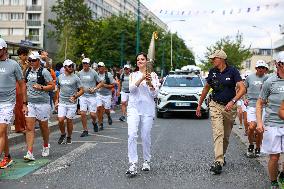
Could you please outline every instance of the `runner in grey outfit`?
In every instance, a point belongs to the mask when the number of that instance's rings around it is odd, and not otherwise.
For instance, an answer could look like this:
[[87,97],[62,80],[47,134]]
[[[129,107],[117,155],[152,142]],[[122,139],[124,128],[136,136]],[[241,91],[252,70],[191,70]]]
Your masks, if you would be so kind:
[[[76,115],[77,105],[77,100],[84,92],[81,82],[79,78],[75,73],[74,75],[74,63],[70,60],[65,60],[63,65],[64,67],[64,73],[59,76],[58,79],[58,91],[56,91],[60,94],[56,96],[60,98],[56,102],[56,106],[58,106],[58,116],[59,126],[61,133],[61,135],[58,141],[58,144],[62,144],[65,142],[66,144],[70,144],[72,143],[71,138],[73,130],[73,119],[74,119]],[[67,119],[67,137],[66,139],[66,134],[64,122],[65,119]]]
[[[256,63],[256,73],[253,73],[247,76],[245,80],[245,84],[247,93],[247,101],[246,99],[247,105],[247,118],[249,125],[248,131],[247,133],[249,142],[249,146],[247,152],[247,157],[259,157],[260,155],[260,146],[262,141],[262,137],[263,137],[262,133],[257,133],[255,137],[256,125],[257,127],[256,120],[256,113],[255,115],[256,107],[256,102],[257,100],[262,87],[263,83],[268,77],[268,76],[264,74],[266,73],[268,69],[268,65],[262,60],[258,60]],[[256,141],[256,147],[254,152],[254,150],[254,137]]]
[[84,93],[80,98],[79,100],[80,104],[80,111],[83,129],[84,129],[81,135],[81,137],[83,137],[88,136],[87,117],[87,111],[89,111],[92,119],[92,123],[94,128],[94,132],[98,132],[98,126],[96,121],[97,101],[96,96],[97,98],[96,91],[98,90],[99,86],[96,84],[100,82],[98,75],[98,73],[94,70],[90,68],[90,60],[89,58],[85,58],[82,60],[83,68],[78,74],[79,77],[81,81],[82,85],[84,89]]
[[125,65],[124,68],[124,70],[120,78],[120,82],[121,84],[119,86],[118,95],[116,96],[120,96],[121,94],[121,106],[122,116],[118,119],[121,121],[126,121],[126,112],[127,104],[129,97],[129,92],[130,94],[129,87],[129,81],[130,71],[130,67],[129,65]]
[[4,157],[0,164],[0,168],[5,168],[11,165],[13,161],[9,153],[8,139],[7,132],[7,128],[10,123],[13,116],[13,113],[16,100],[16,83],[17,81],[21,89],[19,94],[23,96],[23,111],[25,115],[27,112],[27,108],[26,89],[24,80],[21,68],[19,64],[15,61],[8,58],[7,45],[5,41],[0,37],[0,90],[1,88],[0,95],[0,156],[4,150]]
[[50,149],[49,140],[49,133],[48,120],[50,116],[50,112],[51,108],[49,102],[49,98],[48,91],[54,90],[55,86],[50,73],[46,68],[41,67],[40,62],[40,56],[38,52],[34,51],[29,55],[29,60],[31,67],[26,72],[26,80],[28,100],[28,113],[26,116],[26,126],[27,124],[26,133],[27,153],[24,157],[25,160],[33,161],[35,159],[33,155],[33,147],[35,135],[35,127],[36,121],[38,119],[43,139],[43,145],[42,156],[45,157],[49,155],[49,147]]
[[[283,129],[284,122],[279,118],[278,113],[279,108],[283,98],[284,92],[284,51],[282,51],[276,61],[277,74],[274,74],[267,79],[264,83],[256,105],[257,129],[259,133],[264,133],[261,151],[269,155],[268,169],[271,182],[271,188],[278,188],[277,175],[278,173],[278,162],[280,157],[280,153],[284,152],[284,145],[283,141],[284,133],[284,127]],[[278,178],[278,180],[284,187],[284,166]],[[267,103],[265,113],[266,111],[264,122],[264,124],[262,120],[262,109],[265,103]],[[282,167],[284,165],[282,162]]]

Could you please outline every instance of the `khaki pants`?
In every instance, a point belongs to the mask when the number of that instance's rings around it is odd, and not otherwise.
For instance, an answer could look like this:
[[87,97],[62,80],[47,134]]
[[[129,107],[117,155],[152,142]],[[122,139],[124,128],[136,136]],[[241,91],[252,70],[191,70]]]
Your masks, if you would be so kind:
[[219,161],[222,165],[224,162],[224,155],[226,152],[229,143],[229,139],[233,125],[237,112],[237,107],[238,106],[234,105],[231,111],[227,112],[225,110],[225,106],[217,103],[213,101],[211,101],[209,105],[210,109],[211,121],[213,133],[214,147],[215,157],[215,161]]

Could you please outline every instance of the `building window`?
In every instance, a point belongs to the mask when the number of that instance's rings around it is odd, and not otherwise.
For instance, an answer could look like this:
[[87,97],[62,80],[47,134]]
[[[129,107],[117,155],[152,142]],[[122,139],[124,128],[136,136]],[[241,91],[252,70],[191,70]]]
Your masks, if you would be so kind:
[[10,33],[10,35],[24,35],[24,29],[18,28],[11,28]]
[[32,5],[38,5],[38,0],[32,0]]
[[29,29],[29,35],[39,35],[39,29]]
[[5,21],[9,20],[9,14],[7,13],[0,13],[0,21]]
[[10,0],[0,0],[0,5],[10,5]]
[[0,35],[3,36],[8,36],[9,34],[9,29],[7,28],[0,28]]
[[251,67],[251,60],[247,60],[245,64],[247,65],[245,65],[246,69],[250,69]]
[[24,5],[24,0],[11,0],[11,5]]
[[11,19],[12,21],[19,20],[23,20],[24,16],[24,14],[22,13],[11,13]]
[[40,20],[40,14],[35,13],[32,13],[28,14],[28,20]]

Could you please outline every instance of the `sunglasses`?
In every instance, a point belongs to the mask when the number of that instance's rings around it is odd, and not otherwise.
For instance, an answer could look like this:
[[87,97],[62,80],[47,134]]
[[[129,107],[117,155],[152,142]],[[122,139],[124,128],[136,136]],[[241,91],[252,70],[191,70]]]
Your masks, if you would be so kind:
[[266,67],[262,66],[260,66],[256,68],[260,69],[266,69]]
[[84,64],[88,64],[90,63],[84,62],[82,63]]
[[284,65],[284,62],[279,61],[279,62],[276,63],[279,64]]
[[27,60],[30,62],[36,62],[38,60],[36,59],[31,59],[31,58]]
[[72,64],[65,67],[71,68],[74,68],[74,65]]

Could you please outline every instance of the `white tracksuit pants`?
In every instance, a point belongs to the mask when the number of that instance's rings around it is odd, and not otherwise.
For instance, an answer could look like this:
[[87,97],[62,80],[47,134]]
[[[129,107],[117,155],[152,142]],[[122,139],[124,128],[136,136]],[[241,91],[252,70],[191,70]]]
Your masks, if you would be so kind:
[[151,143],[151,130],[153,122],[153,117],[151,116],[135,115],[131,114],[133,115],[128,115],[127,119],[128,127],[128,152],[129,162],[132,163],[137,163],[138,161],[137,146],[137,142],[138,134],[137,136],[139,125],[141,128],[141,133],[143,152],[143,156],[144,160],[150,161],[151,157],[150,153]]

